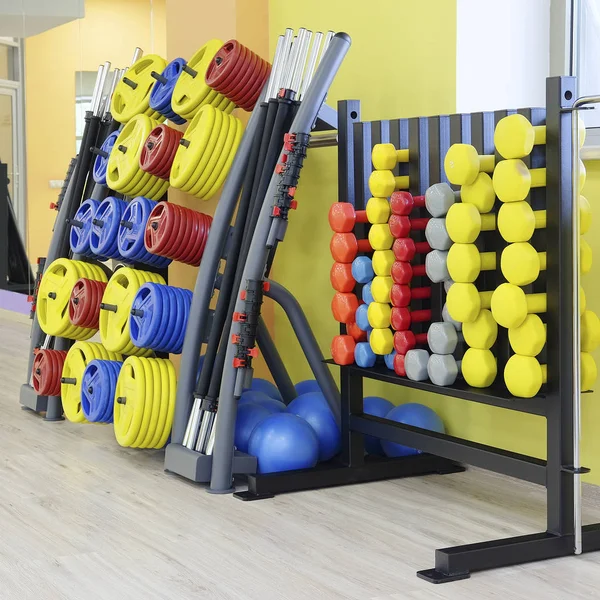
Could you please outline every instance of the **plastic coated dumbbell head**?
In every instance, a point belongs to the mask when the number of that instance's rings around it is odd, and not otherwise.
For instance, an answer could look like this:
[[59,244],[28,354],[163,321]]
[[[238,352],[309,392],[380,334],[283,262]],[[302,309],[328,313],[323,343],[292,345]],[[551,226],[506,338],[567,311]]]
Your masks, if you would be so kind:
[[490,173],[494,171],[495,161],[495,155],[479,155],[474,146],[467,144],[453,144],[449,149],[444,159],[444,169],[450,183],[457,185],[465,185],[472,184],[475,180],[480,171],[486,172]]
[[404,358],[404,369],[408,378],[415,381],[425,381],[428,377],[427,366],[429,358],[429,353],[423,349],[412,349],[407,352]]
[[439,250],[434,250],[427,254],[426,257],[425,266],[427,275],[432,282],[437,283],[451,279],[447,264],[448,252]]
[[498,229],[504,240],[510,243],[523,242],[530,240],[534,233],[535,229],[546,228],[546,211],[542,210],[534,211],[528,202],[524,201],[520,202],[503,203],[498,212],[497,223]]
[[480,253],[477,247],[473,244],[461,244],[455,243],[451,247],[447,254],[448,272],[451,279],[456,282],[467,283],[475,282],[481,271],[488,271],[496,269],[496,252],[484,252]]
[[455,203],[460,201],[460,193],[455,191],[446,183],[438,183],[431,186],[426,190],[425,197],[425,205],[428,212],[434,217],[442,217],[446,215],[451,206]]
[[354,293],[345,293],[337,292],[334,296],[331,305],[332,313],[337,322],[344,323],[355,322],[355,313],[358,307],[358,300]]
[[493,208],[496,200],[496,196],[491,176],[483,172],[478,174],[474,182],[470,184],[461,186],[460,194],[463,203],[474,205],[481,214],[489,213]]
[[431,218],[427,224],[425,231],[425,236],[427,241],[431,248],[439,250],[448,250],[452,244],[452,241],[447,231],[445,218]]
[[367,341],[368,332],[363,330],[354,322],[349,323],[345,324],[347,334],[351,336],[355,342]]
[[394,176],[391,170],[381,170],[379,171],[373,171],[369,177],[368,183],[371,194],[376,197],[388,197],[396,190],[404,190],[409,188],[409,176]]
[[351,270],[353,278],[359,283],[363,284],[373,279],[374,273],[371,259],[365,256],[358,256],[353,260]]
[[427,286],[410,288],[408,285],[394,283],[390,292],[390,301],[393,307],[405,307],[409,306],[412,300],[426,299],[431,298],[431,287]]
[[442,310],[442,320],[445,322],[451,323],[457,331],[461,331],[463,327],[463,323],[459,322],[452,318],[449,312],[448,308],[447,303],[444,303]]
[[393,349],[393,332],[388,328],[380,328],[372,330],[369,335],[369,340],[371,348],[376,355],[388,355]]
[[494,318],[498,324],[509,329],[511,328],[518,327],[522,324],[529,313],[541,313],[546,312],[547,306],[547,301],[546,294],[527,294],[519,287],[513,284],[508,283],[504,283],[496,288],[491,299],[491,310]]
[[469,348],[462,357],[461,369],[463,377],[467,384],[473,387],[480,388],[485,388],[490,386],[495,381],[497,374],[497,362],[495,357],[491,351],[473,348]]
[[503,249],[500,262],[502,273],[508,282],[518,286],[524,286],[530,284],[538,278],[540,271],[546,269],[546,252],[542,252],[538,253],[532,245],[527,242],[519,242],[510,244]]
[[353,291],[356,284],[356,282],[352,274],[352,265],[348,263],[333,262],[330,272],[330,281],[332,286],[336,291],[348,293]]
[[419,208],[425,206],[426,199],[425,196],[414,196],[408,192],[404,191],[395,191],[390,195],[389,207],[392,213],[396,215],[407,216],[412,212],[414,208]]
[[482,231],[493,231],[496,227],[496,217],[492,214],[481,215],[473,204],[457,203],[450,208],[446,217],[446,229],[451,240],[455,243],[469,244],[475,242]]
[[401,331],[396,331],[393,336],[393,343],[395,351],[400,354],[405,354],[410,350],[415,348],[418,346],[423,346],[427,344],[427,334],[423,333],[415,334],[409,330],[405,330]]
[[394,252],[391,250],[374,250],[372,258],[372,267],[375,275],[382,276],[390,276],[392,266],[395,260]]
[[372,224],[383,224],[388,222],[390,214],[390,204],[386,198],[371,197],[367,202],[366,209],[367,221]]
[[429,358],[427,366],[428,376],[432,383],[439,386],[446,386],[453,385],[461,369],[461,361],[457,361],[451,354],[432,354]]
[[391,353],[387,354],[384,356],[384,360],[386,367],[390,370],[394,370],[394,362],[396,354],[397,354],[395,350],[394,349]]
[[526,157],[532,152],[534,145],[546,144],[546,126],[533,126],[529,120],[524,116],[520,114],[514,114],[503,118],[497,123],[494,134],[494,144],[498,153],[505,159],[516,159]]
[[489,291],[483,292],[479,292],[473,283],[457,283],[452,285],[447,294],[447,303],[450,316],[454,319],[463,323],[474,321],[478,316],[481,309],[490,308],[493,292]]
[[361,342],[356,344],[354,352],[354,359],[356,364],[361,367],[365,368],[369,368],[374,366],[376,361],[376,355],[372,350],[369,342]]
[[527,356],[537,356],[542,350],[546,342],[546,326],[537,314],[529,314],[520,326],[508,329],[508,336],[511,347],[516,354]]
[[367,282],[369,283],[364,284],[362,290],[361,295],[363,302],[367,304],[368,305],[374,301],[371,289],[371,282]]
[[377,276],[373,278],[371,290],[375,302],[390,303],[390,294],[394,283],[391,277],[387,276]]
[[356,323],[360,329],[364,331],[369,332],[372,328],[368,320],[368,304],[361,304],[356,310],[355,315]]
[[463,337],[466,344],[470,347],[478,349],[487,350],[491,349],[496,341],[498,333],[498,325],[494,319],[489,309],[482,309],[474,320],[469,322],[465,322],[462,327]]
[[431,246],[426,242],[415,242],[412,238],[402,237],[395,240],[392,247],[393,255],[397,261],[412,261],[416,254],[425,254],[431,251]]
[[546,185],[546,168],[529,169],[522,160],[516,159],[499,161],[493,175],[493,183],[495,192],[500,201],[505,202],[513,202],[525,200],[532,187],[542,187]]
[[335,232],[352,232],[357,223],[367,223],[368,221],[366,211],[356,211],[351,203],[347,202],[335,202],[330,208],[328,217],[331,229]]
[[414,277],[421,277],[427,275],[425,265],[417,265],[413,266],[409,263],[405,261],[395,261],[391,270],[391,276],[394,282],[400,284],[409,284]]
[[352,336],[348,335],[338,335],[333,338],[330,349],[332,357],[335,363],[341,365],[349,365],[354,363],[354,352],[356,343]]
[[600,343],[600,320],[594,312],[587,310],[581,315],[581,350],[585,352],[591,352],[595,350]]
[[389,327],[391,322],[391,308],[389,304],[383,303],[373,302],[368,305],[368,319],[370,326],[376,329],[381,329]]
[[429,327],[427,333],[427,342],[431,351],[435,355],[439,355],[452,354],[455,350],[458,344],[462,339],[462,335],[459,339],[456,329],[451,323],[441,322],[434,322]]
[[409,149],[396,149],[394,145],[390,143],[382,143],[374,145],[372,152],[372,162],[375,169],[380,170],[393,170],[399,162],[404,163],[408,162],[409,158]]

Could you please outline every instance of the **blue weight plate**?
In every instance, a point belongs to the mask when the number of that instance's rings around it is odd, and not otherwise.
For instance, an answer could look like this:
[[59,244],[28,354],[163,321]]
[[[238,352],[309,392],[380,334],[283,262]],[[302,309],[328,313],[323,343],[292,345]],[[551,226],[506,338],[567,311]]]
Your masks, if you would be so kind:
[[[155,345],[155,340],[159,336],[162,322],[168,318],[168,313],[163,309],[162,296],[156,293],[155,287],[159,284],[149,283],[145,283],[139,289],[134,298],[132,305],[132,313],[130,316],[130,333],[132,341],[137,347],[154,349]],[[134,314],[134,310],[142,311],[141,315]]]
[[90,247],[90,237],[92,226],[92,220],[97,209],[100,203],[97,200],[89,199],[82,203],[75,214],[73,221],[80,222],[81,226],[72,225],[70,229],[70,233],[69,237],[71,250],[75,254],[81,254],[88,257],[92,257],[93,253]]
[[173,350],[170,351],[175,354],[180,354],[182,351],[191,305],[193,295],[191,291],[183,288],[174,288],[176,293],[180,296],[182,302],[180,312],[181,315],[179,323],[177,340],[172,345]]
[[157,203],[144,197],[137,197],[130,201],[123,213],[122,221],[131,223],[131,228],[121,225],[119,226],[118,237],[118,243],[119,251],[123,257],[135,261],[140,261],[149,253],[145,250],[144,241],[144,236],[146,225],[150,212]]
[[180,346],[182,345],[185,328],[187,321],[187,315],[184,297],[181,293],[181,289],[173,286],[163,286],[162,293],[164,298],[169,297],[168,303],[171,315],[170,322],[170,327],[168,331],[168,335],[165,335],[161,341],[161,345],[164,351],[177,354],[181,352]]
[[82,375],[81,398],[82,409],[87,420],[91,422],[110,422],[112,418],[112,410],[117,378],[122,362],[117,361],[97,360],[89,361]]
[[99,206],[94,216],[94,221],[101,221],[103,225],[95,224],[92,225],[90,240],[90,245],[93,252],[100,257],[111,258],[120,258],[118,247],[118,232],[123,213],[127,205],[126,201],[113,197],[107,197]]
[[183,58],[177,58],[167,65],[161,74],[167,81],[164,84],[157,80],[151,91],[149,100],[151,108],[159,112],[175,123],[182,124],[187,121],[174,112],[171,105],[172,92],[186,62]]
[[[106,176],[108,160],[108,157],[97,155],[94,162],[93,169],[93,178],[95,182],[102,185],[106,185]],[[120,132],[121,131],[115,131],[109,134],[102,144],[101,149],[109,154],[109,155]]]

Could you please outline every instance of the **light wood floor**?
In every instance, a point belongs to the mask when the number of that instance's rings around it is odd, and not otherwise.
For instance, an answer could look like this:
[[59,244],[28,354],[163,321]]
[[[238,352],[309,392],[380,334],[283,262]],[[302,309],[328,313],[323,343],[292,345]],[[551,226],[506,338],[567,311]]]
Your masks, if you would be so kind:
[[[470,580],[435,587],[416,578],[415,570],[432,567],[435,548],[539,531],[544,528],[544,496],[540,488],[479,471],[301,493],[247,504],[230,497],[208,495],[202,488],[163,472],[161,452],[125,450],[117,445],[108,426],[78,426],[68,423],[48,423],[18,407],[18,388],[25,374],[28,321],[0,312],[0,360],[2,379],[0,394],[0,594],[1,600],[128,600],[247,599],[251,600],[342,599],[371,600],[473,599],[500,598],[507,600],[600,598],[600,553],[474,574]],[[600,521],[600,504],[592,488],[586,489],[586,522]]]

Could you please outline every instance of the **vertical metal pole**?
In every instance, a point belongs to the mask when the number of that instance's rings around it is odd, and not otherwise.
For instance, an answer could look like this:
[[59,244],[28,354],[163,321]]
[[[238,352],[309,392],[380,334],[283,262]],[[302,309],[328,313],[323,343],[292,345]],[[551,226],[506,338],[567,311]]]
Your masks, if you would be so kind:
[[[581,4],[580,0],[572,0],[566,4],[571,8],[567,8],[566,12],[570,22],[569,55],[569,76],[579,76],[580,60],[580,53],[579,49],[581,21]],[[576,83],[578,92],[579,90],[579,80]]]
[[98,68],[94,89],[92,94],[91,109],[92,114],[96,114],[98,107],[99,101],[99,97],[101,97],[101,84],[103,87],[104,79],[105,65],[100,65]]
[[143,55],[143,51],[140,47],[136,47],[132,58],[131,65],[132,65],[140,59]]
[[284,50],[284,37],[282,34],[278,39],[272,63],[272,67],[266,94],[267,100],[275,96],[276,92],[276,84],[278,80],[283,61],[281,60]]

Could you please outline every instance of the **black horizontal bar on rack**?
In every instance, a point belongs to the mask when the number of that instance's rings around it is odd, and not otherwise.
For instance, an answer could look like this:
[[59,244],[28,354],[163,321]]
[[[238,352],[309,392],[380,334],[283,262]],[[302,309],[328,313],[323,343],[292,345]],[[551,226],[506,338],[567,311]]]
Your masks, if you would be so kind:
[[452,436],[411,426],[375,416],[363,414],[364,415],[350,415],[349,430],[395,442],[413,448],[417,448],[425,452],[482,468],[541,485],[546,485],[546,461],[540,459]]
[[[370,368],[365,368],[354,365],[348,365],[347,368],[363,377],[443,395],[454,397],[516,411],[541,416],[546,416],[546,400],[544,396],[537,396],[533,398],[517,398],[509,394],[507,390],[499,385],[483,389],[470,387],[460,380],[450,387],[438,386],[428,381],[415,381],[399,376],[392,371],[383,366],[377,366]],[[324,361],[329,364],[336,364],[332,359]]]

